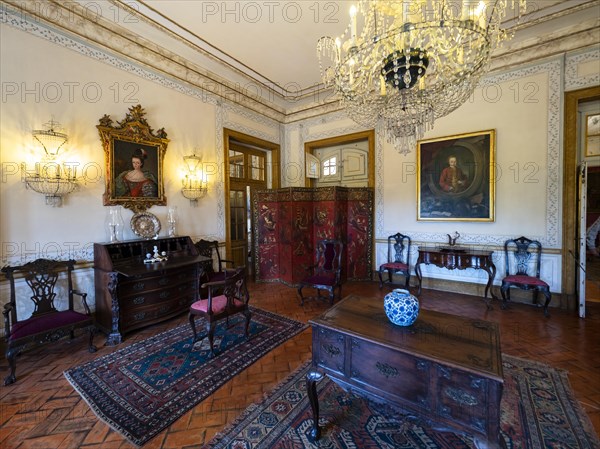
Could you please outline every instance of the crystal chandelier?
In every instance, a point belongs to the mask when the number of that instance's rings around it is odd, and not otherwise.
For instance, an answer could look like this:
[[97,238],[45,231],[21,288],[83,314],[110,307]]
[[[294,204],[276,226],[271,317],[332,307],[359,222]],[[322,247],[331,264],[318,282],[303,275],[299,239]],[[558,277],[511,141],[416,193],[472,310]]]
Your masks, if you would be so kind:
[[27,172],[25,164],[22,164],[23,180],[26,184],[26,187],[44,195],[46,204],[54,207],[61,206],[63,202],[63,197],[71,193],[77,189],[79,185],[76,175],[76,167],[68,164],[62,165],[56,161],[59,151],[68,140],[68,136],[64,133],[57,131],[61,124],[52,120],[45,124],[47,129],[33,130],[32,135],[35,142],[42,147],[45,153],[42,161],[36,164],[36,169],[35,173]]
[[500,26],[503,20],[517,20],[525,10],[526,0],[465,1],[427,0],[393,1],[387,0],[359,0],[358,7],[353,6],[350,11],[350,24],[340,38],[322,37],[317,46],[321,75],[325,84],[333,88],[350,117],[356,122],[367,127],[381,126],[389,142],[394,144],[400,153],[407,154],[433,125],[436,119],[448,115],[468,99],[487,68],[491,53],[510,34]]

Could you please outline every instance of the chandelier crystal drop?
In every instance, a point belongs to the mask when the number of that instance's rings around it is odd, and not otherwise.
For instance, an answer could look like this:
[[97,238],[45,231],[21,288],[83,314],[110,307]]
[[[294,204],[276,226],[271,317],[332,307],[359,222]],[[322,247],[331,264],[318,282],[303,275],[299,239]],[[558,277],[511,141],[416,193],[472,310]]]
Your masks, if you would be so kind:
[[366,127],[382,126],[388,140],[403,154],[407,154],[433,125],[436,119],[447,115],[464,103],[472,94],[482,75],[486,72],[492,51],[504,40],[510,37],[506,29],[500,27],[503,21],[508,25],[519,20],[526,7],[526,0],[460,1],[428,0],[393,1],[387,0],[360,0],[350,11],[350,24],[340,38],[323,37],[318,41],[317,48],[322,79],[327,86],[333,88],[350,117],[356,122]]

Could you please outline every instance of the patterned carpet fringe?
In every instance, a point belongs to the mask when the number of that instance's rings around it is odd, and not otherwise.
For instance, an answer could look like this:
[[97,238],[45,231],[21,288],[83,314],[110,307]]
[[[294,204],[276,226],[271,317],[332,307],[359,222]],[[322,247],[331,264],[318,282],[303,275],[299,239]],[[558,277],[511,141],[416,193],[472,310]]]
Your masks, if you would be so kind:
[[[472,438],[447,432],[437,432],[404,420],[401,414],[389,408],[364,400],[344,391],[326,377],[318,385],[322,435],[317,445],[311,443],[308,438],[312,423],[310,408],[306,395],[304,377],[310,366],[308,362],[281,383],[258,404],[253,404],[233,423],[201,449],[301,449],[316,448],[339,449],[444,449],[475,448]],[[587,416],[571,390],[566,373],[541,363],[503,355],[505,382],[501,416],[501,430],[508,449],[599,449],[600,442]]]

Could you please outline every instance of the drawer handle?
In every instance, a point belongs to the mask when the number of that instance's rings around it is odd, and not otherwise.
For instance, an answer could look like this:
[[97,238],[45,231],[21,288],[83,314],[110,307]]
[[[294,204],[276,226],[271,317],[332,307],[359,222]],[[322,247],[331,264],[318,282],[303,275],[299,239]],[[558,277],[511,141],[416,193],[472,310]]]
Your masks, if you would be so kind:
[[427,371],[428,367],[429,364],[425,361],[419,360],[416,363],[416,369],[420,371]]
[[168,277],[164,277],[160,279],[158,283],[159,285],[164,286],[168,284],[169,283],[169,279]]
[[137,291],[142,290],[144,289],[145,285],[145,283],[142,282],[134,283],[132,288]]
[[376,365],[375,365],[379,372],[387,378],[392,377],[397,377],[399,374],[398,370],[395,368],[386,363],[377,362]]
[[326,345],[322,345],[322,346],[324,350],[330,357],[334,357],[339,355],[341,354],[341,350],[337,347],[330,344]]
[[164,290],[166,291],[162,291],[159,296],[162,299],[164,299],[171,295],[169,294],[172,293],[168,290]]
[[142,304],[145,302],[145,297],[141,296],[143,297],[136,297],[133,299],[133,303],[137,305]]
[[445,389],[444,394],[449,398],[455,402],[462,405],[470,406],[474,406],[478,404],[477,398],[474,396],[458,388],[449,387]]
[[445,367],[439,366],[438,365],[438,369],[441,376],[446,379],[451,379],[451,370]]
[[133,315],[134,320],[139,321],[144,319],[146,315],[146,313],[144,312],[140,313],[138,313]]

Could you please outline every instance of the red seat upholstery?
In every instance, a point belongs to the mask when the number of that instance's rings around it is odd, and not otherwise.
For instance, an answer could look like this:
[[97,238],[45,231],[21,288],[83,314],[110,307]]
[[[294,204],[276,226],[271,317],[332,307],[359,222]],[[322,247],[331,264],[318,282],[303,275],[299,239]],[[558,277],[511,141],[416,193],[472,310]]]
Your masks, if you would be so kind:
[[234,270],[227,270],[223,271],[224,280],[204,283],[201,288],[207,290],[207,298],[196,301],[190,306],[189,313],[189,321],[194,335],[193,340],[194,343],[198,341],[199,337],[196,330],[195,320],[196,316],[203,316],[206,320],[207,334],[209,342],[211,355],[215,355],[214,348],[214,334],[217,322],[224,319],[228,319],[230,316],[241,313],[245,315],[245,335],[248,339],[251,314],[248,303],[250,299],[246,284],[246,272],[245,267],[241,267]]

